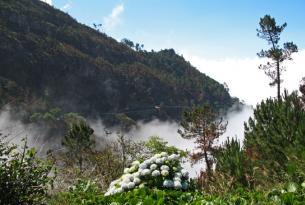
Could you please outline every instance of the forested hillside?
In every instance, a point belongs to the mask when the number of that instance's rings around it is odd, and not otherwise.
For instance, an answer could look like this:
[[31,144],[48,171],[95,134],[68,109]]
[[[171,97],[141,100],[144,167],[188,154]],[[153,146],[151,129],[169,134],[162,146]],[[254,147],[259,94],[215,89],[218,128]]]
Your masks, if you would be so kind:
[[[201,105],[206,103],[218,110],[225,110],[232,105],[234,100],[230,96],[224,86],[199,71],[172,49],[168,49],[157,52],[141,50],[137,51],[117,41],[103,33],[81,24],[63,12],[37,0],[5,0],[0,2],[0,84],[1,104],[22,104],[31,113],[47,111],[53,108],[60,108],[63,113],[75,112],[87,117],[99,117],[106,118],[111,116],[111,122],[117,118],[104,113],[125,113],[123,117],[135,120],[143,119],[148,120],[153,118],[166,119],[180,119],[183,106]],[[178,106],[171,109],[167,106]],[[158,109],[153,108],[158,105]]]

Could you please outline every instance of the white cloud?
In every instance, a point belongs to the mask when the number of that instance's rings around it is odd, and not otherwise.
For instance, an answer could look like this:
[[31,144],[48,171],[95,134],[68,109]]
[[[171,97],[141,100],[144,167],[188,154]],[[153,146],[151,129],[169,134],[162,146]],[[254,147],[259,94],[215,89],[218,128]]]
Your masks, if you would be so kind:
[[66,11],[70,9],[72,4],[72,3],[73,2],[69,1],[59,9],[63,10],[61,11]]
[[41,1],[46,3],[50,5],[52,5],[52,0],[41,0]]
[[[255,105],[265,98],[272,96],[272,97],[276,96],[276,88],[268,86],[270,81],[263,71],[258,69],[259,64],[261,64],[264,60],[257,58],[233,59],[232,58],[219,60],[211,60],[203,58],[199,56],[184,54],[185,58],[191,62],[191,64],[198,68],[202,72],[222,83],[226,82],[229,87],[231,95],[235,96],[243,100],[248,104]],[[305,76],[305,71],[304,67],[305,63],[305,50],[301,50],[293,56],[293,61],[288,61],[285,65],[287,69],[282,76],[284,82],[282,86],[290,91],[297,90],[301,79]]]
[[111,14],[104,18],[104,26],[106,30],[111,30],[113,29],[121,23],[121,16],[124,11],[124,6],[123,4],[119,4],[112,10]]

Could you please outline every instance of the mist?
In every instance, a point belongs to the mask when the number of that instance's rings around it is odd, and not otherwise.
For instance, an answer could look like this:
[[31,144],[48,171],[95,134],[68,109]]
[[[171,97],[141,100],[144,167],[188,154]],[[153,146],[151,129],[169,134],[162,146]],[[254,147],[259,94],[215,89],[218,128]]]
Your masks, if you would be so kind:
[[[24,124],[19,120],[14,118],[8,107],[0,112],[0,133],[5,136],[7,136],[6,140],[11,143],[21,145],[23,144],[22,139],[27,137],[28,147],[35,147],[39,156],[45,156],[47,150],[62,150],[61,141],[62,137],[54,136],[48,136],[48,132],[47,128],[39,126],[33,123],[29,124]],[[123,134],[131,138],[136,141],[143,141],[147,140],[152,136],[158,136],[165,140],[170,145],[186,151],[192,152],[196,147],[193,140],[183,139],[177,132],[180,126],[177,122],[154,120],[153,121],[147,122],[139,121],[130,131]],[[253,109],[251,106],[243,105],[238,108],[240,109],[233,108],[222,118],[229,122],[225,133],[222,135],[217,143],[221,144],[228,138],[237,138],[242,143],[244,136],[244,123],[253,113]],[[114,140],[117,136],[118,127],[114,127],[110,129],[111,133],[105,134],[106,129],[101,120],[93,121],[88,120],[89,125],[94,129],[96,138],[97,145],[101,148],[109,140]],[[201,169],[204,169],[205,165],[202,161],[192,167],[189,161],[184,165],[189,171],[191,176],[193,177],[197,176]]]
[[47,150],[53,149],[57,149],[61,147],[61,139],[56,136],[49,136],[49,128],[42,126],[40,126],[34,123],[24,124],[21,120],[16,118],[14,114],[12,114],[10,107],[4,107],[0,112],[0,132],[5,138],[4,140],[9,143],[19,145],[18,148],[20,150],[20,146],[24,145],[24,139],[26,139],[27,145],[29,147],[35,147],[39,156],[44,156]]
[[[169,145],[174,146],[182,150],[191,152],[197,148],[193,140],[185,139],[180,136],[177,129],[181,129],[180,125],[176,122],[154,120],[149,122],[138,122],[136,126],[129,131],[123,134],[130,137],[136,141],[144,141],[148,140],[152,136],[158,136],[167,141]],[[244,122],[248,121],[249,117],[253,116],[253,107],[246,105],[240,105],[238,109],[234,106],[229,111],[223,118],[226,121],[228,121],[226,132],[220,137],[218,142],[215,142],[219,145],[223,144],[228,138],[235,138],[239,140],[242,145],[244,137]],[[105,140],[105,131],[106,129],[101,120],[89,122],[90,126],[95,130],[95,133],[99,139]],[[202,161],[192,166],[190,162],[186,162],[184,165],[186,169],[190,172],[191,177],[195,177],[199,174],[200,170],[205,168],[205,165]],[[116,132],[117,128],[111,128],[111,133],[107,137],[110,139],[116,139]]]

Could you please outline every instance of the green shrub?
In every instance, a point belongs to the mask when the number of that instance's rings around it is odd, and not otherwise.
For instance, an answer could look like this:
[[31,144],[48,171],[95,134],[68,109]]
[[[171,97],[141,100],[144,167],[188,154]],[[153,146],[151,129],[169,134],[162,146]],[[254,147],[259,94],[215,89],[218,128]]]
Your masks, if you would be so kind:
[[47,193],[48,189],[52,183],[53,178],[49,177],[50,172],[52,168],[51,164],[38,159],[36,156],[36,153],[34,149],[27,149],[26,142],[22,148],[22,153],[17,152],[17,146],[10,146],[6,143],[3,142],[3,139],[0,139],[0,204],[10,205],[21,204],[43,204],[45,200]]
[[223,147],[219,149],[216,153],[216,172],[219,172],[227,175],[227,176],[232,178],[234,187],[236,187],[236,185],[241,185],[245,187],[251,187],[251,183],[248,172],[249,173],[251,169],[251,165],[248,163],[247,158],[244,151],[240,145],[239,141],[236,139],[227,139]]

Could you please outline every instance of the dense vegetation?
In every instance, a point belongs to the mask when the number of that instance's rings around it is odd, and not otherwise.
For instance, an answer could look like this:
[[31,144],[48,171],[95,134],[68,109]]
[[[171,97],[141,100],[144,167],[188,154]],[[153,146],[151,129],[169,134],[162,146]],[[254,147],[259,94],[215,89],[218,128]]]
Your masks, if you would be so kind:
[[[5,177],[11,173],[25,173],[25,184],[21,188],[26,191],[11,195],[6,190],[1,196],[8,200],[7,205],[14,202],[9,200],[30,201],[35,204],[37,199],[43,199],[49,204],[109,204],[113,203],[120,204],[257,204],[303,204],[305,193],[305,174],[304,170],[305,158],[304,152],[305,148],[304,135],[305,105],[304,96],[300,97],[295,92],[290,94],[285,93],[280,100],[271,98],[261,102],[256,108],[253,116],[245,125],[245,141],[242,147],[237,140],[229,140],[221,147],[215,147],[209,154],[216,163],[215,169],[203,171],[196,179],[190,180],[187,190],[159,186],[159,176],[164,180],[163,174],[157,176],[156,180],[145,182],[145,186],[133,186],[132,190],[127,187],[125,191],[119,191],[109,196],[104,195],[111,181],[117,179],[125,183],[125,176],[129,175],[135,171],[134,166],[141,168],[143,163],[147,163],[147,159],[159,152],[180,153],[187,158],[187,153],[181,151],[174,147],[169,146],[158,137],[153,137],[147,142],[134,142],[122,135],[118,135],[118,140],[101,149],[97,149],[91,146],[94,142],[93,130],[81,122],[71,127],[63,141],[67,149],[59,153],[51,152],[49,158],[56,170],[52,175],[46,176],[52,168],[41,161],[37,163],[33,151],[29,151],[24,159],[30,159],[22,167],[18,165],[23,154],[16,155],[11,159],[6,157],[8,150],[12,150],[7,144],[1,143],[1,174],[2,186],[6,186],[8,179],[11,184],[20,183],[20,179]],[[54,189],[47,188],[54,179],[49,176],[56,176],[53,184]],[[24,198],[24,193],[34,193],[28,198]],[[29,170],[36,175],[29,175],[31,180],[27,182]],[[41,187],[41,191],[35,191],[37,187]],[[79,140],[85,140],[85,143],[79,143]],[[136,163],[131,163],[136,159],[140,160]],[[77,146],[77,152],[72,146]],[[168,166],[173,166],[165,160]],[[149,186],[154,183],[155,188]],[[28,183],[37,183],[34,186]],[[128,170],[123,168],[131,166]],[[120,176],[125,170],[125,175]],[[148,172],[153,176],[153,171]]]
[[[254,109],[254,116],[245,123],[245,138],[243,146],[236,139],[228,139],[223,146],[215,146],[214,142],[226,130],[226,124],[217,114],[220,108],[224,109],[234,103],[224,86],[200,73],[171,49],[158,52],[146,52],[140,44],[135,45],[127,39],[119,43],[96,30],[81,25],[67,15],[37,0],[27,0],[11,1],[0,1],[0,67],[0,83],[1,105],[13,104],[28,121],[50,126],[57,130],[64,130],[61,149],[51,150],[44,156],[37,157],[35,150],[28,148],[26,142],[20,151],[17,146],[10,144],[5,137],[0,136],[0,204],[113,204],[160,204],[229,204],[305,204],[305,82],[300,86],[301,96],[295,92],[264,100]],[[160,138],[155,136],[146,141],[136,142],[119,132],[116,139],[110,141],[107,135],[98,138],[82,116],[102,116],[103,112],[115,112],[158,105],[156,111],[148,110],[146,114],[134,112],[128,116],[122,114],[117,116],[119,120],[132,124],[134,119],[149,119],[153,117],[178,119],[181,113],[162,109],[169,105],[191,106],[206,103],[204,107],[197,107],[183,114],[181,136],[194,139],[198,149],[191,154],[170,146]],[[190,155],[193,162],[204,159],[209,168],[202,171],[196,179],[189,179],[176,156],[181,156],[185,161]]]
[[[85,117],[97,117],[107,119],[112,124],[124,119],[147,120],[154,118],[165,119],[180,119],[183,106],[201,105],[205,103],[219,110],[225,110],[232,105],[233,100],[223,85],[201,73],[187,62],[172,49],[168,49],[157,52],[149,52],[142,49],[132,49],[124,43],[120,43],[105,34],[79,23],[63,12],[37,0],[21,0],[15,1],[9,0],[0,2],[0,87],[1,103],[13,102],[17,103],[21,101],[23,106],[22,111],[27,110],[29,114],[25,118],[36,112],[46,112],[55,107],[60,108],[63,114],[72,112],[77,113]],[[127,114],[115,116],[110,113],[126,113]],[[21,96],[16,92],[22,89]],[[157,105],[161,109],[153,109]],[[19,98],[13,101],[12,97]]]
[[139,204],[148,205],[183,205],[187,204],[192,205],[244,205],[252,204],[269,205],[288,205],[303,204],[305,199],[304,195],[305,191],[305,187],[295,184],[288,184],[280,188],[274,189],[268,192],[251,191],[237,190],[233,192],[222,195],[213,195],[207,194],[197,191],[184,192],[175,190],[163,190],[139,189],[129,192],[106,197],[99,193],[93,184],[89,189],[87,183],[80,183],[68,192],[62,193],[50,201],[50,205],[61,204],[69,204],[73,205],[84,204],[98,204],[135,205]]

